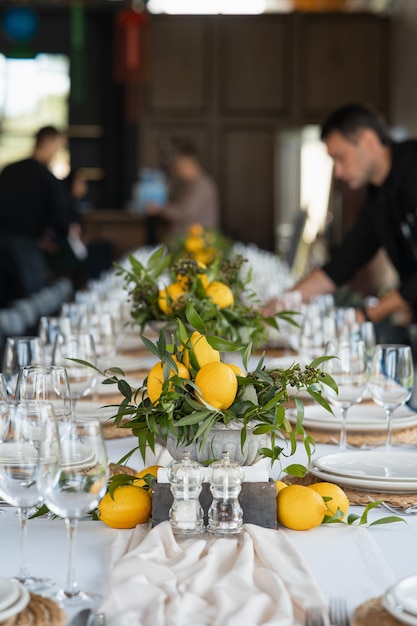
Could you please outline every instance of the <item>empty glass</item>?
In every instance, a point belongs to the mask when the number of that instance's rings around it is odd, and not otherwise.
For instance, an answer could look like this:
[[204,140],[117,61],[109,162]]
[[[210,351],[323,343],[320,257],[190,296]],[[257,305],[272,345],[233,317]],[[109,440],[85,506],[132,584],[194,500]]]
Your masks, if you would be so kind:
[[0,373],[0,442],[3,441],[7,434],[9,428],[10,420],[10,410],[6,387],[3,375],[4,374]]
[[399,344],[380,344],[376,346],[372,362],[369,383],[369,390],[375,402],[384,407],[386,413],[387,421],[386,449],[391,450],[392,417],[394,410],[408,401],[412,393],[414,382],[414,368],[411,347]]
[[323,393],[331,405],[340,408],[342,420],[341,419],[340,449],[346,449],[346,428],[347,412],[350,407],[361,400],[366,390],[368,381],[368,374],[367,355],[364,342],[350,339],[342,339],[338,341],[330,341],[327,346],[326,351],[326,355],[335,357],[323,363],[323,370],[331,376],[336,382],[338,389],[338,394],[325,384]]
[[29,365],[46,365],[46,359],[45,350],[40,338],[35,336],[25,336],[21,337],[8,337],[5,346],[3,360],[3,373],[7,390],[9,396],[14,397],[17,378],[21,367]]
[[68,607],[90,602],[94,599],[100,599],[97,594],[81,590],[74,576],[73,557],[73,544],[79,519],[96,508],[107,489],[108,465],[104,439],[99,421],[92,419],[75,420],[68,431],[60,432],[55,422],[45,422],[39,453],[39,463],[38,486],[45,503],[53,513],[65,519],[68,538],[68,564],[66,584],[58,593],[58,599]]

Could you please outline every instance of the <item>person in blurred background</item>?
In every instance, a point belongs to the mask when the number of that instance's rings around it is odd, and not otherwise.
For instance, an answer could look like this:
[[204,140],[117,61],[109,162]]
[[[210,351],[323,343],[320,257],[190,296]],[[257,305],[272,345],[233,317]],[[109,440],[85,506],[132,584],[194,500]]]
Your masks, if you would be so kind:
[[172,165],[173,190],[171,202],[162,207],[149,203],[147,207],[147,213],[151,216],[160,216],[167,224],[167,237],[184,234],[190,225],[198,223],[207,228],[217,229],[219,225],[219,206],[217,186],[210,176],[205,172],[198,157],[197,152],[193,145],[186,143],[176,146],[173,156]]
[[1,267],[0,302],[3,306],[7,301],[34,293],[45,285],[48,279],[48,270],[42,250],[43,242],[50,232],[66,237],[69,228],[68,202],[61,182],[52,173],[49,168],[51,162],[56,153],[65,146],[67,136],[52,126],[45,126],[36,132],[34,149],[30,157],[5,167],[0,174],[0,249]]
[[[322,126],[321,136],[334,163],[334,176],[346,182],[351,189],[366,188],[366,197],[356,222],[330,260],[323,267],[315,269],[292,288],[301,291],[304,300],[308,301],[315,295],[334,292],[336,288],[345,284],[364,266],[368,263],[380,248],[384,248],[399,276],[399,286],[358,314],[359,320],[365,318],[377,324],[395,314],[417,317],[417,139],[398,142],[393,141],[379,115],[370,108],[360,104],[352,103],[337,109]],[[268,315],[279,307],[278,301],[271,301],[264,310]]]

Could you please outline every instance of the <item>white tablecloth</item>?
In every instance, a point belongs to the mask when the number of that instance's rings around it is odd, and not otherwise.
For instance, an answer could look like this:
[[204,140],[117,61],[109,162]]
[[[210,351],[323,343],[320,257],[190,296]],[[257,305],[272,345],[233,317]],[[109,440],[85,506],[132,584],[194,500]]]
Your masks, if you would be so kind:
[[[417,518],[407,517],[407,523],[377,526],[369,529],[348,527],[340,525],[324,526],[305,532],[284,531],[290,542],[301,555],[325,598],[338,595],[346,596],[351,610],[369,598],[383,593],[388,586],[398,579],[417,572],[415,549],[417,542]],[[113,541],[122,533],[129,537],[130,531],[115,531],[101,523],[87,520],[80,522],[75,548],[75,558],[77,577],[82,588],[101,593],[105,598],[108,593],[111,548]],[[32,574],[53,577],[60,586],[65,582],[67,547],[64,523],[60,520],[35,519],[28,522],[28,564]],[[17,572],[19,535],[18,520],[14,510],[8,507],[0,517],[1,546],[0,576],[12,576]],[[129,449],[133,447],[135,439],[127,438],[107,442],[111,461],[116,461]],[[335,446],[318,446],[317,454],[338,450]],[[380,510],[370,511],[369,519],[372,520],[387,514]],[[134,457],[130,463],[140,469],[143,465],[139,457]],[[306,461],[300,450],[296,456],[296,461]],[[362,512],[361,507],[352,507],[353,512]],[[276,467],[270,474],[275,478],[277,471]],[[155,626],[145,622],[143,626]]]

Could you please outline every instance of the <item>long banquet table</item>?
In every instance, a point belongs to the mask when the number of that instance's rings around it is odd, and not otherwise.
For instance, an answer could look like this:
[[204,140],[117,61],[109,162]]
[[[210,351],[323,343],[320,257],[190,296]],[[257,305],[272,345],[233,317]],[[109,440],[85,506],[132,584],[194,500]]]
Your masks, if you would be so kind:
[[[408,516],[405,523],[376,526],[372,528],[350,527],[342,525],[323,526],[307,531],[276,530],[285,533],[306,562],[325,597],[346,596],[350,611],[370,598],[381,595],[390,585],[400,578],[416,573],[417,517]],[[87,519],[80,522],[76,543],[75,558],[78,581],[83,589],[99,592],[104,598],[108,592],[111,544],[118,533],[131,533],[130,530],[116,531],[99,522]],[[61,586],[65,581],[67,546],[64,521],[41,518],[32,520],[28,524],[28,564],[32,574],[53,578]],[[8,506],[0,517],[1,543],[0,575],[10,577],[17,573],[19,536],[18,521],[14,509]],[[134,446],[135,439],[131,437],[107,440],[109,459],[116,462],[128,450]],[[318,444],[317,454],[338,450],[337,446]],[[370,511],[369,520],[373,520],[387,514],[380,509]],[[137,455],[129,464],[139,469],[143,466],[142,460]],[[299,449],[295,455],[296,461],[305,462],[303,451]],[[351,512],[362,513],[362,507],[351,507]],[[276,477],[276,470],[271,469],[271,476]],[[70,610],[69,617],[75,612]]]

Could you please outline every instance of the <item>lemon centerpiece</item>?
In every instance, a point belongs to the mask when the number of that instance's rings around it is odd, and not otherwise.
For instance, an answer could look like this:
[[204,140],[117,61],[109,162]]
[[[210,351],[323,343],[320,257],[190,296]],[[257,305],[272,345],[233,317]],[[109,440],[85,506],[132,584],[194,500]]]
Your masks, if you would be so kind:
[[[140,388],[134,391],[120,375],[122,371],[115,368],[106,371],[106,384],[117,384],[123,398],[114,418],[116,426],[131,428],[138,441],[138,447],[144,459],[148,446],[154,451],[156,439],[164,441],[173,458],[181,458],[183,451],[188,449],[191,459],[206,462],[221,458],[222,452],[227,449],[233,459],[243,465],[250,465],[262,456],[281,463],[282,470],[301,476],[305,471],[305,467],[295,465],[283,466],[281,461],[295,453],[297,438],[302,440],[309,459],[315,443],[302,426],[304,407],[298,392],[306,390],[314,401],[331,410],[321,393],[324,384],[336,389],[335,382],[318,367],[327,357],[318,358],[303,369],[296,363],[286,369],[280,368],[266,369],[262,356],[253,372],[248,370],[251,344],[243,350],[241,346],[205,332],[201,320],[194,310],[193,320],[202,324],[192,331],[179,320],[171,342],[167,344],[163,331],[155,343],[142,335],[145,345],[158,359]],[[222,359],[222,352],[242,351],[242,368],[229,364]],[[297,418],[292,424],[287,418],[286,411],[289,400],[296,406]]]
[[131,254],[127,260],[128,265],[118,267],[118,273],[123,277],[125,286],[131,305],[132,325],[139,326],[141,333],[147,324],[168,329],[175,325],[177,318],[187,325],[187,310],[191,304],[203,321],[205,329],[211,334],[219,336],[234,342],[252,343],[256,345],[266,344],[270,329],[279,329],[278,320],[281,318],[293,323],[292,316],[287,313],[280,313],[271,317],[265,317],[254,295],[248,288],[250,272],[242,271],[246,260],[239,254],[218,259],[208,265],[193,257],[181,257],[175,262],[165,247],[161,246],[154,251],[146,263],[142,263]]

